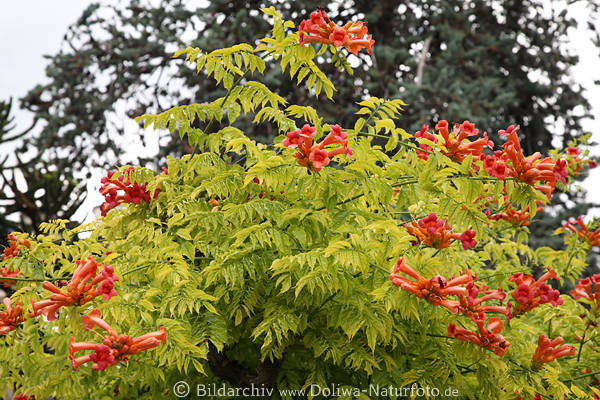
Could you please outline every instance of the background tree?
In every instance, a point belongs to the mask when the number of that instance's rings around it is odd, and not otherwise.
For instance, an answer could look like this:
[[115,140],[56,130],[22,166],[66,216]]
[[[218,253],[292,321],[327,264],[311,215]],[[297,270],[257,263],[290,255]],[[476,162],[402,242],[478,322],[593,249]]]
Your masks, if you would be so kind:
[[[14,231],[23,231],[33,233],[38,233],[40,223],[46,221],[59,218],[68,218],[73,215],[84,199],[85,194],[83,185],[74,179],[72,167],[68,164],[68,160],[52,157],[49,153],[52,149],[45,152],[27,145],[31,150],[25,162],[19,151],[14,152],[14,158],[10,157],[10,152],[6,152],[0,159],[0,239],[3,244],[7,233]],[[33,126],[19,133],[14,133],[13,117],[11,117],[12,99],[7,102],[0,102],[0,145],[6,145],[27,135]]]

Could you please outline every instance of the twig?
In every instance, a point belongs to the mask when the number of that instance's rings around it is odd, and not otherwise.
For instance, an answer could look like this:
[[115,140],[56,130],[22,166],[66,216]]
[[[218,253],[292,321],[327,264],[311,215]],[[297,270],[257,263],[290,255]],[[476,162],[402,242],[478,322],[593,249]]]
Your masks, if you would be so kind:
[[417,69],[416,78],[416,86],[422,86],[422,81],[425,64],[426,58],[429,51],[430,46],[434,36],[432,31],[427,37],[424,43],[422,52],[419,61]]

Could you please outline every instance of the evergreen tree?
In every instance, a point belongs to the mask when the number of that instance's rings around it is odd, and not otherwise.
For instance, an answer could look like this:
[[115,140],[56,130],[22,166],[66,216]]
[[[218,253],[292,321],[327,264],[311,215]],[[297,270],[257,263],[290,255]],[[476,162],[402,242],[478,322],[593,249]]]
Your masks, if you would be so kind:
[[[82,203],[84,195],[84,187],[73,178],[73,169],[61,159],[55,159],[44,152],[33,149],[34,155],[24,162],[18,152],[14,152],[14,157],[10,158],[10,152],[6,152],[0,160],[0,243],[3,243],[7,234],[14,231],[22,231],[32,233],[38,233],[40,223],[54,219],[71,217]],[[0,101],[0,146],[4,145],[8,149],[8,144],[28,134],[33,126],[19,133],[13,133],[14,127],[11,115],[12,99],[7,102]]]
[[[362,96],[399,97],[409,104],[404,118],[406,130],[414,131],[439,119],[459,122],[468,119],[492,134],[511,123],[520,123],[526,151],[548,151],[554,137],[561,136],[563,145],[582,133],[581,118],[589,116],[589,105],[579,84],[573,84],[570,69],[578,60],[567,48],[566,32],[577,23],[565,10],[554,10],[563,2],[534,0],[438,1],[413,2],[403,1],[358,1],[349,9],[340,7],[339,1],[330,5],[329,15],[334,21],[365,15],[377,44],[372,55],[359,55],[370,60],[356,73],[357,81],[344,82],[343,72],[333,76],[337,89],[336,104],[322,103],[324,116],[348,123],[356,105],[345,100],[357,94]],[[261,1],[211,1],[206,8],[191,9],[182,1],[163,1],[157,7],[143,0],[132,0],[116,5],[91,5],[67,32],[63,49],[51,58],[47,71],[50,83],[36,86],[23,100],[23,105],[46,123],[40,139],[43,146],[70,150],[70,160],[83,166],[111,164],[118,160],[120,151],[114,139],[125,131],[113,114],[124,109],[131,118],[148,111],[158,111],[178,103],[209,101],[224,94],[212,83],[198,83],[188,65],[172,60],[172,51],[190,43],[206,51],[247,40],[268,27],[267,21],[257,24],[257,10],[267,4]],[[277,7],[289,18],[305,17],[321,3],[284,1]],[[306,99],[306,92],[287,84],[280,93],[292,101]],[[161,155],[185,151],[179,142],[161,148]],[[256,137],[268,137],[275,132],[268,128],[252,133]],[[268,83],[284,83],[280,76],[266,76]],[[589,1],[590,15],[599,7]],[[160,88],[160,82],[168,82],[167,89]]]

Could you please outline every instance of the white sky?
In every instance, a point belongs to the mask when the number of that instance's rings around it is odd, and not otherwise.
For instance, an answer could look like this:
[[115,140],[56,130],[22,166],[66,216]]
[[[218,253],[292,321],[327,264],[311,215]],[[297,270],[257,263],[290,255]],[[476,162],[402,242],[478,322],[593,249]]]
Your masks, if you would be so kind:
[[[47,81],[44,70],[47,63],[42,55],[55,53],[59,50],[66,28],[79,17],[81,13],[92,1],[88,0],[61,0],[57,1],[9,1],[2,5],[0,16],[0,87],[0,99],[6,100],[10,97],[14,98],[13,112],[18,132],[28,127],[31,121],[31,115],[18,109],[18,99],[34,86]],[[580,64],[573,71],[574,79],[590,90],[587,97],[594,108],[593,112],[597,121],[585,121],[584,128],[594,134],[594,140],[600,143],[600,87],[593,88],[593,79],[600,79],[600,72],[598,68],[599,56],[597,50],[592,47],[591,40],[583,31],[572,31],[573,48],[580,57]],[[588,191],[589,198],[600,202],[600,167],[592,171],[589,178],[581,186]],[[83,206],[88,210],[101,203],[101,197],[94,193]],[[585,19],[587,11],[581,5],[570,8],[568,11]],[[13,150],[8,146],[0,147],[0,155]],[[596,146],[592,153],[600,156],[600,146]],[[600,210],[596,210],[593,214],[600,217]],[[513,121],[507,121],[507,125]],[[90,185],[90,188],[98,187]]]

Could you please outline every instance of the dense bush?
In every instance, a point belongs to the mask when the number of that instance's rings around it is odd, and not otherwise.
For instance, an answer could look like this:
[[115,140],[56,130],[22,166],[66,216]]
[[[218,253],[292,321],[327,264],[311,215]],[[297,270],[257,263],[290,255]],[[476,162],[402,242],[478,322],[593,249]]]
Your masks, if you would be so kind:
[[[176,52],[226,89],[228,94],[209,103],[182,105],[138,121],[187,136],[196,154],[170,159],[161,173],[126,165],[102,179],[102,219],[68,230],[64,219],[43,223],[38,237],[16,232],[4,252],[3,284],[17,288],[0,315],[0,380],[23,394],[59,398],[151,398],[184,396],[188,384],[195,395],[218,396],[208,388],[221,388],[235,398],[241,388],[256,388],[277,398],[303,398],[282,390],[305,388],[314,395],[353,398],[396,398],[407,394],[470,398],[593,398],[600,359],[597,322],[600,311],[600,274],[579,281],[569,297],[555,289],[580,279],[588,249],[600,244],[600,230],[580,220],[556,228],[565,235],[565,250],[527,247],[528,225],[556,190],[567,190],[570,177],[594,163],[576,145],[545,157],[522,154],[517,125],[498,132],[507,142],[496,146],[469,121],[454,125],[443,120],[412,135],[395,125],[405,104],[399,100],[372,98],[358,102],[356,123],[350,128],[322,119],[314,108],[287,104],[283,98],[250,77],[278,65],[300,84],[333,99],[335,88],[312,60],[321,56],[351,73],[347,54],[371,49],[373,41],[361,21],[338,27],[320,10],[299,25],[299,33],[272,8],[262,10],[273,19],[273,33],[254,47],[246,43],[208,53],[191,47]],[[241,113],[253,115],[255,124],[275,123],[281,134],[269,147],[251,140],[234,125]],[[211,124],[228,120],[229,126],[209,135],[193,125],[197,118]]]

